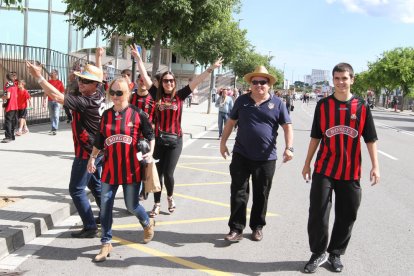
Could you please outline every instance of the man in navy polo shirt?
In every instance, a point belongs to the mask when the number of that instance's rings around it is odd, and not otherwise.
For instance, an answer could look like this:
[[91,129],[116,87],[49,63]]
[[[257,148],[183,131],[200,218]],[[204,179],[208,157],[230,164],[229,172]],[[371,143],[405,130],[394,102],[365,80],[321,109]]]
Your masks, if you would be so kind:
[[251,92],[240,96],[236,101],[224,129],[220,145],[220,152],[223,157],[229,156],[229,150],[225,144],[237,122],[238,127],[230,169],[231,179],[231,213],[229,221],[230,232],[226,235],[225,239],[232,242],[243,240],[243,231],[246,225],[246,209],[249,196],[249,178],[252,177],[253,202],[249,225],[252,230],[251,240],[260,241],[263,237],[262,229],[266,224],[265,220],[268,200],[276,165],[276,141],[278,128],[280,124],[284,131],[285,148],[283,155],[283,163],[293,159],[293,130],[286,106],[280,99],[269,93],[270,87],[276,82],[276,78],[268,73],[267,69],[263,66],[257,66],[255,71],[244,76],[244,80],[251,85]]

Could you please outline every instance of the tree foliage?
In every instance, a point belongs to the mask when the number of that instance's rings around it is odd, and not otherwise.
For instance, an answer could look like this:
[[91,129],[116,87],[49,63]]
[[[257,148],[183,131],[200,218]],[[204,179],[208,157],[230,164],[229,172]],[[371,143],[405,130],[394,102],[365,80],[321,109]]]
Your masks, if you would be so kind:
[[237,57],[239,53],[243,51],[248,47],[249,43],[245,38],[246,30],[240,30],[237,23],[229,20],[228,21],[216,24],[212,29],[202,31],[200,35],[187,40],[176,43],[173,47],[174,51],[181,53],[184,57],[197,60],[200,64],[207,64],[221,56],[224,58],[224,64],[231,64]]
[[[107,38],[115,33],[123,35],[131,35],[134,41],[148,48],[154,45],[153,75],[159,67],[159,58],[161,45],[170,45],[170,43],[182,43],[188,40],[193,40],[207,30],[211,29],[218,23],[222,22],[230,17],[232,12],[238,8],[239,0],[200,0],[196,1],[188,0],[162,0],[158,1],[148,0],[97,0],[93,1],[75,0],[64,0],[68,5],[66,13],[73,13],[73,17],[70,21],[80,29],[87,31],[85,35],[89,35],[94,30],[99,27]],[[213,62],[214,58],[208,61]]]
[[256,52],[255,51],[254,47],[250,46],[245,49],[239,53],[235,59],[232,64],[232,68],[236,76],[237,76],[241,81],[245,74],[252,72],[256,67],[260,65],[264,65],[270,73],[276,77],[277,81],[274,86],[277,86],[283,83],[283,75],[281,71],[270,65],[271,58],[266,55],[262,55]]

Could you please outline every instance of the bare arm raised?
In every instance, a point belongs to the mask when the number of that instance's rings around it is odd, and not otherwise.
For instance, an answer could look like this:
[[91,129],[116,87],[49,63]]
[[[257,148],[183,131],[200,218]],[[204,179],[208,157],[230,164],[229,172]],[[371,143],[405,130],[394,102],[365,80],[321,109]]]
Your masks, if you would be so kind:
[[32,75],[42,88],[47,96],[51,97],[52,99],[60,104],[63,104],[64,100],[64,95],[51,84],[45,80],[41,73],[42,68],[27,61],[26,60],[26,65],[30,75]]
[[206,70],[202,73],[193,79],[189,84],[189,85],[190,88],[193,92],[201,82],[208,76],[213,72],[213,70],[221,66],[224,59],[221,57],[220,57]]

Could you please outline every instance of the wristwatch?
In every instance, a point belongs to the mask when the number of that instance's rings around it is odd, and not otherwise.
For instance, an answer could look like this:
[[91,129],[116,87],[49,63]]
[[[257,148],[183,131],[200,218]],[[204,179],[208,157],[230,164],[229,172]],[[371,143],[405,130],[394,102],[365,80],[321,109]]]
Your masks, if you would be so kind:
[[288,150],[292,152],[293,153],[294,152],[294,148],[292,147],[287,147],[286,150]]

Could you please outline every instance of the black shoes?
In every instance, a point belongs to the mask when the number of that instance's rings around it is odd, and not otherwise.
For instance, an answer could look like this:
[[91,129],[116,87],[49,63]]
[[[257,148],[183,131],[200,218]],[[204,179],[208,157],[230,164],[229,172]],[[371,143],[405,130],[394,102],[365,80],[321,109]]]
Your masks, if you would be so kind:
[[263,234],[262,229],[257,229],[253,231],[251,237],[252,240],[255,241],[261,241],[263,238]]
[[232,242],[237,242],[243,239],[243,235],[242,232],[238,232],[237,230],[230,230],[229,234],[226,235],[225,240]]
[[97,229],[87,229],[83,228],[81,231],[77,232],[72,232],[71,235],[74,238],[93,238],[97,237],[98,231]]
[[3,138],[5,139],[1,140],[1,143],[8,143],[12,142],[12,139],[7,138]]
[[330,254],[328,259],[328,263],[330,263],[331,267],[334,272],[341,272],[343,268],[343,265],[340,258],[340,255],[332,254]]
[[326,262],[328,258],[328,255],[325,253],[319,254],[315,254],[314,252],[311,257],[307,264],[305,265],[304,270],[307,273],[312,273],[316,272],[317,268]]

